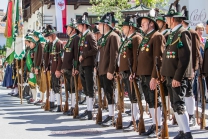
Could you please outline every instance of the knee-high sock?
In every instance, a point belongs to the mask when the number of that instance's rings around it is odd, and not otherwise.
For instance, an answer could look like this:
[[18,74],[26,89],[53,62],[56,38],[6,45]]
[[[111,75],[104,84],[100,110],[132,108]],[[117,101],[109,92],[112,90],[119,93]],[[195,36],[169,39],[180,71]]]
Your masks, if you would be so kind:
[[59,93],[54,94],[56,95],[57,105],[60,105],[61,104],[60,95]]
[[179,131],[183,131],[183,127],[181,123],[181,118],[180,120],[179,116],[177,112],[174,112],[175,117],[179,127]]
[[88,103],[88,111],[92,111],[93,109],[93,98],[90,98],[89,96]]
[[51,89],[50,96],[50,102],[55,102],[55,95],[53,91]]
[[178,115],[178,119],[180,119],[181,123],[181,124],[183,128],[184,133],[189,132],[190,132],[189,122],[188,119],[188,114],[186,110],[183,115]]
[[115,96],[115,103],[119,102],[118,101],[118,90],[116,88],[114,92]]
[[149,111],[151,115],[153,124],[156,124],[155,115],[155,109],[153,108],[149,108]]
[[36,89],[31,89],[34,101],[35,100],[36,102],[37,97],[37,93]]
[[161,107],[158,107],[157,110],[157,118],[158,126],[161,126],[162,124],[162,114]]
[[114,109],[114,104],[109,104],[108,106],[109,112],[109,116],[114,116],[114,112],[115,108]]
[[[133,107],[132,109],[132,113],[134,117],[134,120],[138,120],[140,116],[139,112],[138,103],[132,103]],[[132,118],[132,120],[133,120],[133,119]]]
[[14,94],[18,94],[18,87],[15,87],[14,90]]
[[87,109],[88,111],[89,107],[89,102],[88,104],[89,100],[89,96],[86,96]]
[[189,115],[194,115],[195,101],[193,96],[189,97],[185,97],[185,103],[187,111]]
[[14,92],[15,89],[12,89],[11,92],[11,93],[15,93]]
[[71,107],[74,108],[76,103],[76,98],[75,93],[71,93],[73,94],[70,96],[72,96],[71,101]]

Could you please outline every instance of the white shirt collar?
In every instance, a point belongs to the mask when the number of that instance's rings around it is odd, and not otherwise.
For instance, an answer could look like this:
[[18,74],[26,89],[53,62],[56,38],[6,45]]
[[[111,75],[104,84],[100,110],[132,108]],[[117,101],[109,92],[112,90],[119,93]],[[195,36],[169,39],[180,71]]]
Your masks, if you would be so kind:
[[146,34],[147,35],[153,32],[155,30],[153,29]]
[[179,24],[178,25],[174,27],[171,31],[173,32],[177,30],[177,29],[183,25]]
[[90,30],[88,29],[83,32],[83,36]]
[[76,33],[71,36],[69,37],[71,38],[75,36],[76,35],[78,35]]
[[133,34],[128,35],[128,39],[129,38],[135,33],[131,33]]
[[53,46],[55,44],[58,39],[57,36],[56,38],[53,42]]
[[166,29],[162,31],[161,34],[164,34],[166,31],[169,32],[169,29]]

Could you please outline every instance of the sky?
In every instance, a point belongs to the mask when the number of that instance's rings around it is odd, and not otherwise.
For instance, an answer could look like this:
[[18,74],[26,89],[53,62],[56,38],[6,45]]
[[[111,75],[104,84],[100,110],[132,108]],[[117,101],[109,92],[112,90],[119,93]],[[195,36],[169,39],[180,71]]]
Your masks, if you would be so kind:
[[4,9],[4,12],[6,12],[8,3],[8,0],[0,0],[1,5],[0,3],[0,9]]

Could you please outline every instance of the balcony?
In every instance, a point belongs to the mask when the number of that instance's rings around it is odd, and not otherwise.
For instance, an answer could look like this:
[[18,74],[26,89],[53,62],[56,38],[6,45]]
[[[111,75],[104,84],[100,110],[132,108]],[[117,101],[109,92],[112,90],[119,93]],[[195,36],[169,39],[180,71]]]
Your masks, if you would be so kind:
[[32,17],[31,16],[31,6],[28,6],[27,8],[23,10],[23,17],[24,21],[28,21],[28,18]]

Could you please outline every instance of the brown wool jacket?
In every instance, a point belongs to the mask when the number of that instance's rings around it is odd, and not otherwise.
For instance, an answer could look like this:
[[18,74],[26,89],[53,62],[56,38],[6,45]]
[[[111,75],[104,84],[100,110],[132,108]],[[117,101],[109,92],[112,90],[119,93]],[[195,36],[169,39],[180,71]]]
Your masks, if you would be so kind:
[[49,61],[50,52],[49,52],[52,46],[52,43],[51,42],[47,42],[47,46],[44,47],[46,47],[44,53],[45,66],[45,70],[46,69],[50,70],[50,59]]
[[99,75],[104,75],[108,73],[106,72],[112,73],[110,74],[114,74],[114,73],[116,69],[117,62],[116,60],[118,55],[118,51],[120,44],[120,37],[115,32],[111,32],[108,36],[106,41],[106,45],[100,48],[100,57],[99,66],[98,71],[99,69]]
[[94,66],[94,62],[97,52],[97,43],[96,41],[93,33],[89,31],[86,36],[85,39],[84,43],[85,41],[87,44],[86,48],[84,45],[83,48],[83,52],[82,57],[83,55],[83,61],[81,62],[81,66]]
[[[155,31],[148,35],[150,38],[149,42],[147,43],[149,46],[149,51],[142,51],[140,46],[136,52],[135,50],[133,51],[134,59],[137,58],[133,65],[134,73],[136,73],[137,76],[145,75],[149,75],[153,78],[157,78],[157,76],[155,64],[155,57],[157,56],[159,59],[158,64],[160,68],[161,64],[160,57],[162,57],[162,50],[164,47],[165,43],[165,39],[163,35],[157,31]],[[138,57],[137,55],[138,53]]]
[[[59,41],[61,40],[58,40],[55,45],[56,45],[56,51],[55,49],[56,54],[54,56],[51,52],[50,55],[50,61],[52,61],[51,66],[50,64],[51,68],[51,73],[55,73],[55,71],[61,71],[62,64],[61,53],[60,53],[62,49],[62,45],[64,45]],[[50,48],[52,51],[53,44],[52,44]],[[54,61],[54,57],[56,57],[56,61]]]
[[80,37],[78,35],[74,37],[70,45],[69,46],[69,51],[64,50],[64,56],[63,60],[62,69],[66,69],[69,70],[73,68],[73,60],[78,61],[78,45]]
[[192,39],[191,38],[192,42],[192,62],[193,64],[192,63],[193,68],[195,71],[198,70],[199,66],[200,56],[200,39],[198,35],[195,30],[190,29],[189,31],[190,31]]
[[36,47],[37,47],[37,50],[35,54],[34,55],[34,67],[40,69],[42,61],[42,47],[40,42],[39,41]]
[[[170,46],[170,45],[166,47],[166,49],[163,54],[162,63],[161,75],[168,77],[170,77],[180,82],[183,78],[187,69],[192,69],[192,64],[190,65],[190,61],[192,63],[191,56],[191,34],[185,28],[181,27],[177,33],[175,35],[172,42],[176,41],[178,39],[178,35],[181,34],[181,40],[183,44],[184,45],[180,48],[176,47],[178,46],[178,43],[173,44],[175,45]],[[167,51],[175,52],[175,58],[167,58]]]
[[120,61],[119,72],[124,71],[130,70],[129,67],[128,59],[129,59],[131,60],[131,65],[133,65],[132,63],[134,62],[133,59],[134,59],[133,56],[133,51],[137,51],[139,45],[140,45],[142,38],[143,37],[139,34],[135,34],[132,38],[132,48],[127,48],[126,51],[126,55],[125,59],[123,54],[120,54]]

